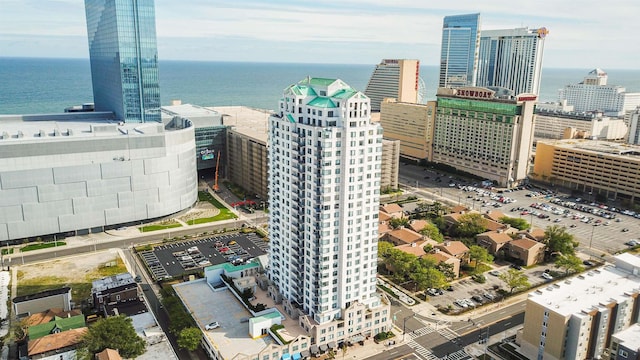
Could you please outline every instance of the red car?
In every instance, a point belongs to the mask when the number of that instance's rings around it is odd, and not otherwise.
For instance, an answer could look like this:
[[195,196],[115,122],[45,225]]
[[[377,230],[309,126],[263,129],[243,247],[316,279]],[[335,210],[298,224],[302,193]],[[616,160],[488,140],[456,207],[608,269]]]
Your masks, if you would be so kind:
[[223,253],[230,251],[228,250],[231,250],[227,247],[223,247],[218,250]]

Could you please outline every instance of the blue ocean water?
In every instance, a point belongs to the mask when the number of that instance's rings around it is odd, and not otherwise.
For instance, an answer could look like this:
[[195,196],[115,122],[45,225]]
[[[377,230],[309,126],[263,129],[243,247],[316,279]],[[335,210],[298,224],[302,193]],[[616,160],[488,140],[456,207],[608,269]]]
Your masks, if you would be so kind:
[[[375,65],[298,64],[272,63],[197,62],[193,61],[161,61],[159,65],[162,105],[168,105],[174,99],[179,99],[183,102],[207,106],[242,105],[266,109],[276,109],[283,88],[308,76],[317,77],[339,78],[359,90],[364,90]],[[54,113],[63,111],[65,107],[93,102],[89,59],[4,58],[0,58],[0,114]],[[592,69],[569,69],[543,68],[540,101],[555,101],[559,90],[566,84],[577,83]],[[640,70],[603,69],[609,73],[609,84],[623,85],[631,92],[640,92]],[[438,66],[421,66],[421,76],[425,81],[427,99],[435,99],[438,71]]]

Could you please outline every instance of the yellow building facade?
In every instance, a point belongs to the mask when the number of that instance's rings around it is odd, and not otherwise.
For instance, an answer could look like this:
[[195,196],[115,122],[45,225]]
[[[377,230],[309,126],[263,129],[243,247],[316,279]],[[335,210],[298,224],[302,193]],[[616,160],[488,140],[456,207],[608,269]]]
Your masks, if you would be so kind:
[[436,102],[431,100],[426,104],[420,104],[399,102],[391,98],[385,98],[381,105],[380,118],[380,123],[385,131],[383,135],[385,139],[400,141],[400,155],[410,159],[431,161],[432,157],[432,144]]

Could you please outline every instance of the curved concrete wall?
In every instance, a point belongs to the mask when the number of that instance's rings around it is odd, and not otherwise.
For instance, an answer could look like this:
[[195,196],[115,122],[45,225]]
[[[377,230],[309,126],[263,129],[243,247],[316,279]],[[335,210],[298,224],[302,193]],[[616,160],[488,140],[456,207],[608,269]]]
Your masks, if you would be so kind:
[[197,201],[197,179],[194,131],[193,126],[180,130],[166,131],[159,125],[147,125],[141,132],[136,129],[122,130],[100,133],[91,128],[91,135],[0,140],[0,241],[94,228],[169,215],[189,207]]

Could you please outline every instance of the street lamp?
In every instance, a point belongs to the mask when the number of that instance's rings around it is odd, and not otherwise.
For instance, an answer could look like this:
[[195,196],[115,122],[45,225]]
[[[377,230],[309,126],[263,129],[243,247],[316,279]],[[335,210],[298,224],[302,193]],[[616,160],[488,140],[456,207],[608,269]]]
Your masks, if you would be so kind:
[[407,319],[415,317],[415,313],[411,315],[404,318],[403,321],[403,338],[402,340],[404,343],[406,331],[406,323]]

